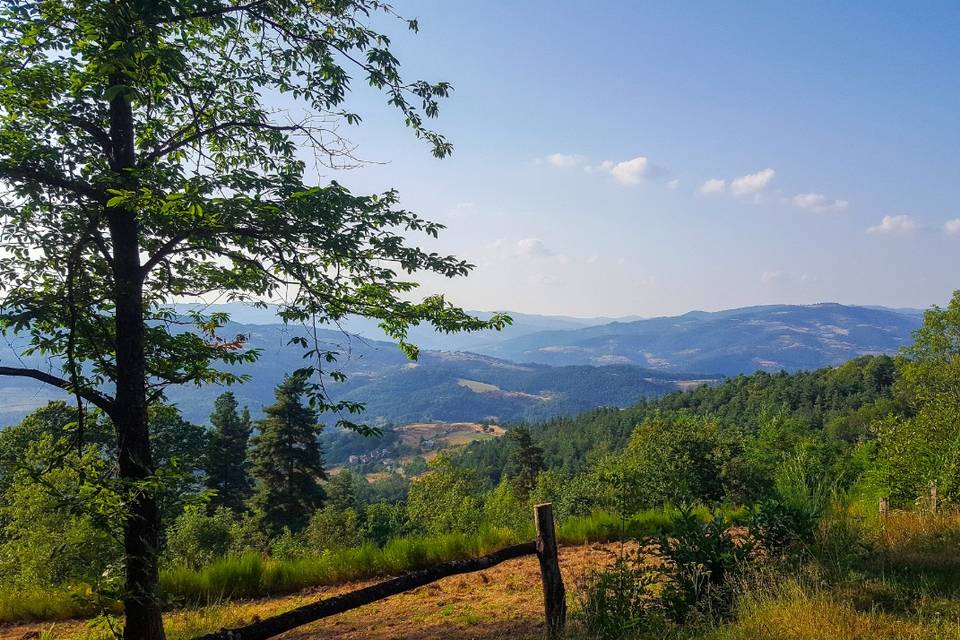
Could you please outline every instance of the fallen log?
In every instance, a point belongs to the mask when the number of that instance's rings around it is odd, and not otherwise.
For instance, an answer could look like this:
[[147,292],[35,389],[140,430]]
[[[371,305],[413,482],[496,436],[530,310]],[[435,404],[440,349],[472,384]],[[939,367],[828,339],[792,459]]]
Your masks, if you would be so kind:
[[386,581],[300,607],[284,613],[233,629],[225,629],[195,638],[195,640],[265,640],[300,626],[371,603],[384,598],[420,587],[446,577],[487,569],[507,560],[537,553],[537,542],[527,542],[502,549],[487,555],[475,558],[445,562],[422,570],[408,573]]

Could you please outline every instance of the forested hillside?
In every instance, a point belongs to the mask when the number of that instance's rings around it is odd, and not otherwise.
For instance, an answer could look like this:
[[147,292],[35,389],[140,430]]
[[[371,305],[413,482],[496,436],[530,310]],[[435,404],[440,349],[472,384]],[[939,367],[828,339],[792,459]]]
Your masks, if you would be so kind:
[[[600,455],[624,449],[637,425],[646,421],[669,417],[690,416],[713,421],[739,438],[756,438],[766,424],[789,423],[792,430],[823,441],[857,442],[870,436],[871,423],[897,408],[891,396],[896,373],[893,359],[888,356],[868,356],[851,361],[839,367],[795,374],[760,372],[727,380],[715,386],[703,386],[687,392],[675,393],[626,408],[599,408],[577,416],[558,418],[529,427],[534,441],[543,449],[547,468],[571,472],[580,471]],[[461,463],[496,481],[500,478],[509,456],[510,444],[506,440],[471,444],[458,458]]]

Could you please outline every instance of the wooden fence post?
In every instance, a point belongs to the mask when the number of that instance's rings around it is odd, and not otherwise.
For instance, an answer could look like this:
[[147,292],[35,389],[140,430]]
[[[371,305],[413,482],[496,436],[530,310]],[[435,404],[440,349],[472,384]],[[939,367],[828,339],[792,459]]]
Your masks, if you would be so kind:
[[888,512],[888,497],[881,497],[879,501],[879,514],[882,521],[887,518]]
[[537,554],[540,566],[543,587],[547,634],[548,640],[554,640],[562,635],[566,620],[566,609],[565,590],[559,565],[557,544],[551,503],[535,505],[534,511],[537,536],[536,541]]
[[935,482],[931,482],[930,491],[930,504],[931,512],[935,514],[938,508],[938,497],[937,486]]

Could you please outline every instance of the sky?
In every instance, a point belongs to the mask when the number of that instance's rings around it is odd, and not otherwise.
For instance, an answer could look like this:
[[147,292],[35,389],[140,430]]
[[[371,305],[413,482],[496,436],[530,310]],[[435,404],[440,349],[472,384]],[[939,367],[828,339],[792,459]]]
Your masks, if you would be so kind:
[[350,106],[365,118],[361,125],[342,129],[367,164],[357,169],[322,173],[362,193],[397,188],[404,207],[449,227],[429,248],[461,256],[477,266],[467,279],[423,278],[422,294],[441,293],[464,308],[582,316],[664,315],[758,304],[836,302],[913,308],[945,303],[960,284],[960,37],[960,3],[729,3],[409,0],[394,3],[398,13],[419,19],[420,34],[405,31],[402,24],[384,20],[407,76],[451,82],[456,89],[433,124],[456,145],[452,158],[436,160],[375,91],[357,85]]

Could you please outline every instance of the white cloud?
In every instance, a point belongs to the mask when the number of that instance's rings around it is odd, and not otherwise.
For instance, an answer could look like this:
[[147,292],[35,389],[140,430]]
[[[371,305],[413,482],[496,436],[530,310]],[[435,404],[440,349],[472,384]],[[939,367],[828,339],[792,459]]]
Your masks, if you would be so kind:
[[513,253],[518,256],[527,257],[540,257],[553,255],[553,251],[549,250],[542,240],[535,238],[522,239],[516,242],[513,247]]
[[460,202],[455,205],[456,210],[467,210],[475,208],[475,203],[471,202]]
[[501,238],[488,244],[487,248],[506,256],[513,257],[522,257],[526,258],[537,257],[545,257],[556,256],[557,254],[546,246],[544,242],[537,238],[528,238],[515,241],[511,241]]
[[831,201],[822,194],[816,193],[796,194],[792,199],[792,203],[799,208],[821,213],[837,213],[845,211],[849,203],[845,200],[835,199]]
[[706,194],[715,194],[724,192],[726,188],[726,181],[721,179],[710,179],[703,183],[700,189],[701,193]]
[[951,235],[960,235],[960,218],[952,219],[945,223],[944,228],[945,232]]
[[563,168],[569,168],[578,166],[582,164],[586,161],[586,157],[576,154],[554,153],[546,156],[546,162],[554,167]]
[[905,234],[911,232],[918,227],[912,217],[908,215],[900,214],[902,215],[890,215],[884,216],[880,224],[875,226],[872,226],[867,229],[867,233],[871,234],[882,235]]
[[736,196],[753,194],[763,190],[772,181],[776,174],[772,168],[767,168],[752,174],[739,177],[731,181],[730,186],[730,191]]
[[680,183],[680,179],[671,179],[673,180],[669,180],[666,184],[667,188],[671,190],[675,190],[679,187]]
[[601,167],[608,171],[619,183],[626,185],[632,185],[637,184],[646,179],[652,177],[654,169],[648,158],[640,156],[632,159],[613,164],[612,160],[604,162]]

